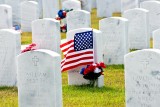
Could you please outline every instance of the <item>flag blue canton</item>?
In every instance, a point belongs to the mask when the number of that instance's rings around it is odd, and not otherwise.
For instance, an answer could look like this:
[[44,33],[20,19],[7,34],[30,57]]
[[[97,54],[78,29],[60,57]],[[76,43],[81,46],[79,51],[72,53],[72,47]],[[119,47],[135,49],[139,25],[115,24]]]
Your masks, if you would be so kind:
[[75,51],[79,51],[89,49],[93,49],[93,31],[88,31],[86,32],[76,33],[74,37],[74,49]]

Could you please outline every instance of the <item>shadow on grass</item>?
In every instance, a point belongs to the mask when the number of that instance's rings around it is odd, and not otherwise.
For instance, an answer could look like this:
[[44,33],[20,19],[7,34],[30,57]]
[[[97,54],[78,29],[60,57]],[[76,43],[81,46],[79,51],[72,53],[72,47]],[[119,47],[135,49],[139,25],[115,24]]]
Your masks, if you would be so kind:
[[6,91],[10,90],[14,91],[18,91],[17,87],[13,87],[3,86],[1,88],[0,86],[0,91]]

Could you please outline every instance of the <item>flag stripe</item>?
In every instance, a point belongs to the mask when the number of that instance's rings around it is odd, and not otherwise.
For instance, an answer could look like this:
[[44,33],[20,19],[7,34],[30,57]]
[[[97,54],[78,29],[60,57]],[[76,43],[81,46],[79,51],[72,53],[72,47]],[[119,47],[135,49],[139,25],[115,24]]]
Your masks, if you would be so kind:
[[69,43],[73,43],[73,40],[71,40],[67,42],[60,45],[60,48],[66,47],[64,46],[71,44]]
[[93,59],[93,56],[88,56],[90,57],[84,57],[77,59],[68,61],[68,60],[61,64],[63,65],[60,67],[62,67],[67,64],[71,64],[79,61],[80,60]]
[[66,71],[80,66],[85,65],[93,64],[93,62],[84,62],[71,66],[64,68],[62,68],[62,71]]

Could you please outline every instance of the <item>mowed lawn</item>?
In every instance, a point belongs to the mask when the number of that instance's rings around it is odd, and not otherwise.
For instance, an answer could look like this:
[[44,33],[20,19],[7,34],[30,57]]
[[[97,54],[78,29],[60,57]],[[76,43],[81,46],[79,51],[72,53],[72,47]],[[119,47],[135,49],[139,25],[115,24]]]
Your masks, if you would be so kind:
[[[63,93],[63,106],[66,107],[125,107],[125,98],[124,79],[124,66],[122,65],[113,65],[111,66],[107,66],[107,69],[106,67],[104,75],[105,79],[105,85],[103,88],[99,88],[86,86],[68,86],[67,81],[68,83],[67,71],[66,73],[62,73],[62,79],[63,85],[62,83]],[[18,107],[18,92],[16,87],[0,87],[0,107]],[[97,29],[99,28],[99,24],[98,23],[100,19],[101,18],[97,18],[96,13],[96,9],[93,9],[92,12],[92,27]],[[23,33],[22,36],[22,44],[27,44],[31,43],[31,33]],[[61,36],[63,40],[66,36],[64,33]]]

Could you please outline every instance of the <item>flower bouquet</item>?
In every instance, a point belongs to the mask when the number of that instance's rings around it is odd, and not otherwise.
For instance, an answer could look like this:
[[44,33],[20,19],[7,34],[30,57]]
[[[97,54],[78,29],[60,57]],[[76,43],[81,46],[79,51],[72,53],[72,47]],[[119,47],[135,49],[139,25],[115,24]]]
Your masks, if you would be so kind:
[[99,76],[103,75],[103,71],[104,73],[103,68],[106,68],[105,64],[102,62],[100,63],[93,64],[91,65],[87,65],[87,67],[81,69],[80,74],[82,74],[84,79],[90,80],[90,85],[93,86],[95,85],[95,83]]
[[60,24],[61,32],[67,32],[67,27],[66,18],[67,12],[72,11],[74,9],[68,10],[64,9],[66,10],[60,10],[58,11],[58,15],[56,16],[56,20],[59,20],[60,22]]

